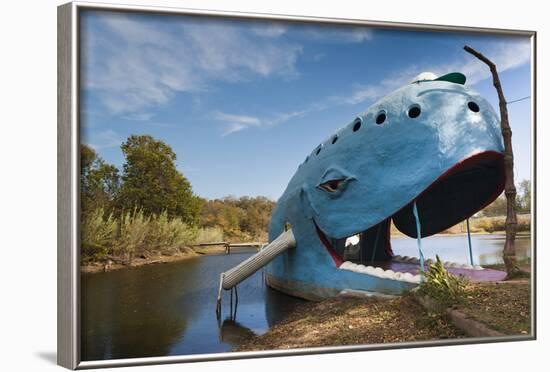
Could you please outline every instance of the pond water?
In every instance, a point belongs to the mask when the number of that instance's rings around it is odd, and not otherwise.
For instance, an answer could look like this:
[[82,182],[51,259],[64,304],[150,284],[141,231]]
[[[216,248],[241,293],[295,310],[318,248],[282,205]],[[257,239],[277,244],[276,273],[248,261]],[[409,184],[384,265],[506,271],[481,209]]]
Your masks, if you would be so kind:
[[[435,258],[437,254],[442,261],[448,261],[462,263],[470,263],[468,245],[468,239],[467,235],[436,235],[422,239],[422,250],[425,258]],[[505,235],[501,234],[477,234],[471,235],[472,247],[472,251],[475,265],[487,265],[503,263],[502,256],[502,251],[505,240]],[[392,237],[391,242],[394,254],[418,257],[418,250],[416,240],[406,237]],[[522,259],[530,257],[530,235],[521,234],[516,236],[516,255],[518,259]]]
[[[230,301],[229,292],[224,294],[221,320],[217,319],[215,312],[216,298],[220,273],[236,265],[251,255],[253,250],[225,255],[201,256],[174,263],[153,265],[108,272],[82,275],[81,354],[82,360],[93,360],[178,355],[199,354],[230,351],[244,337],[252,333],[261,335],[271,326],[283,318],[297,305],[304,301],[282,294],[263,285],[263,272],[259,271],[239,285],[238,292],[239,297],[235,317],[230,314]],[[435,256],[436,252],[443,260],[465,263],[469,262],[467,236],[435,236],[423,239],[423,251],[426,258]],[[502,262],[501,253],[504,242],[504,235],[472,235],[472,243],[475,263],[483,265]],[[391,242],[395,254],[417,256],[416,239],[394,237]],[[518,258],[529,257],[530,237],[519,236],[517,242]]]

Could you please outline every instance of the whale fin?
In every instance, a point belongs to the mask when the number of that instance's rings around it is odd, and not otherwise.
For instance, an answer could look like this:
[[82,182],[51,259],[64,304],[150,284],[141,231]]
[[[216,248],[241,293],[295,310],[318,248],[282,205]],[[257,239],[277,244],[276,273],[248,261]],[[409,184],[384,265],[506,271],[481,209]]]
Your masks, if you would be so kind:
[[433,80],[436,81],[445,81],[459,84],[464,85],[466,81],[466,78],[464,74],[457,72],[453,72],[441,76]]

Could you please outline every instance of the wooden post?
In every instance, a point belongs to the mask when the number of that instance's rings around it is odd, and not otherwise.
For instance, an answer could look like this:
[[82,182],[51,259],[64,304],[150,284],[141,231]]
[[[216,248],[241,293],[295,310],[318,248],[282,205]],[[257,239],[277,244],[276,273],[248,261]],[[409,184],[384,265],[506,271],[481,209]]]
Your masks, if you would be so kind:
[[509,123],[507,108],[507,103],[505,99],[496,67],[494,63],[482,54],[469,46],[465,45],[464,50],[488,65],[492,75],[493,83],[498,95],[501,121],[501,129],[504,145],[505,188],[505,194],[507,202],[507,213],[505,225],[506,237],[503,253],[503,258],[506,268],[508,279],[521,275],[521,271],[517,264],[515,249],[515,241],[517,226],[516,201],[516,190],[514,181],[514,177],[512,139],[512,132]]

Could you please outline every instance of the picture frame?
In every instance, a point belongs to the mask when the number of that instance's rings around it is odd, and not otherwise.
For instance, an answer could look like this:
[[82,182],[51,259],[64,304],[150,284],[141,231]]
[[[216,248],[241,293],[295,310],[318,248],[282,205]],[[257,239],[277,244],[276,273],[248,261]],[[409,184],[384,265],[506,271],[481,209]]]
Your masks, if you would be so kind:
[[155,357],[81,361],[81,329],[80,214],[80,192],[81,72],[81,38],[80,19],[82,12],[95,10],[147,14],[182,15],[223,19],[294,22],[307,24],[370,27],[393,30],[416,30],[442,32],[457,32],[511,36],[522,36],[531,38],[531,170],[534,201],[536,197],[536,31],[492,29],[424,24],[400,23],[380,21],[263,14],[159,7],[155,6],[113,5],[77,1],[58,6],[58,173],[57,177],[58,187],[58,243],[57,252],[58,272],[57,287],[58,319],[58,364],[69,369],[78,369],[220,360],[328,353],[335,353],[396,348],[419,347],[529,340],[536,339],[536,227],[536,208],[533,200],[531,210],[531,292],[531,333],[523,335],[458,339],[331,347],[321,347],[285,350],[269,350],[249,352],[229,352]]

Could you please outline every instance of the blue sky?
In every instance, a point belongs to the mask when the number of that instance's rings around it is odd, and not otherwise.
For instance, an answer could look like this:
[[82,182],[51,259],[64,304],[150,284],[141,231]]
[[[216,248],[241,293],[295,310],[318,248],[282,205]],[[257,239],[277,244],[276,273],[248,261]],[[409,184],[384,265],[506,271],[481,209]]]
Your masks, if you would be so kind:
[[[483,52],[498,65],[506,98],[510,101],[530,95],[530,44],[527,38],[456,33],[440,33],[292,23],[275,23],[195,17],[86,11],[82,17],[81,141],[90,145],[108,162],[121,168],[124,159],[119,146],[130,134],[149,134],[168,143],[177,155],[177,167],[191,181],[194,191],[202,197],[216,198],[228,195],[261,195],[277,199],[305,156],[335,130],[347,124],[377,99],[407,83],[424,70],[441,75],[455,70],[467,75],[467,84],[488,98],[498,113],[498,101],[486,66],[462,50],[465,43]],[[531,100],[527,99],[508,106],[513,135],[516,180],[530,179],[530,140]]]

